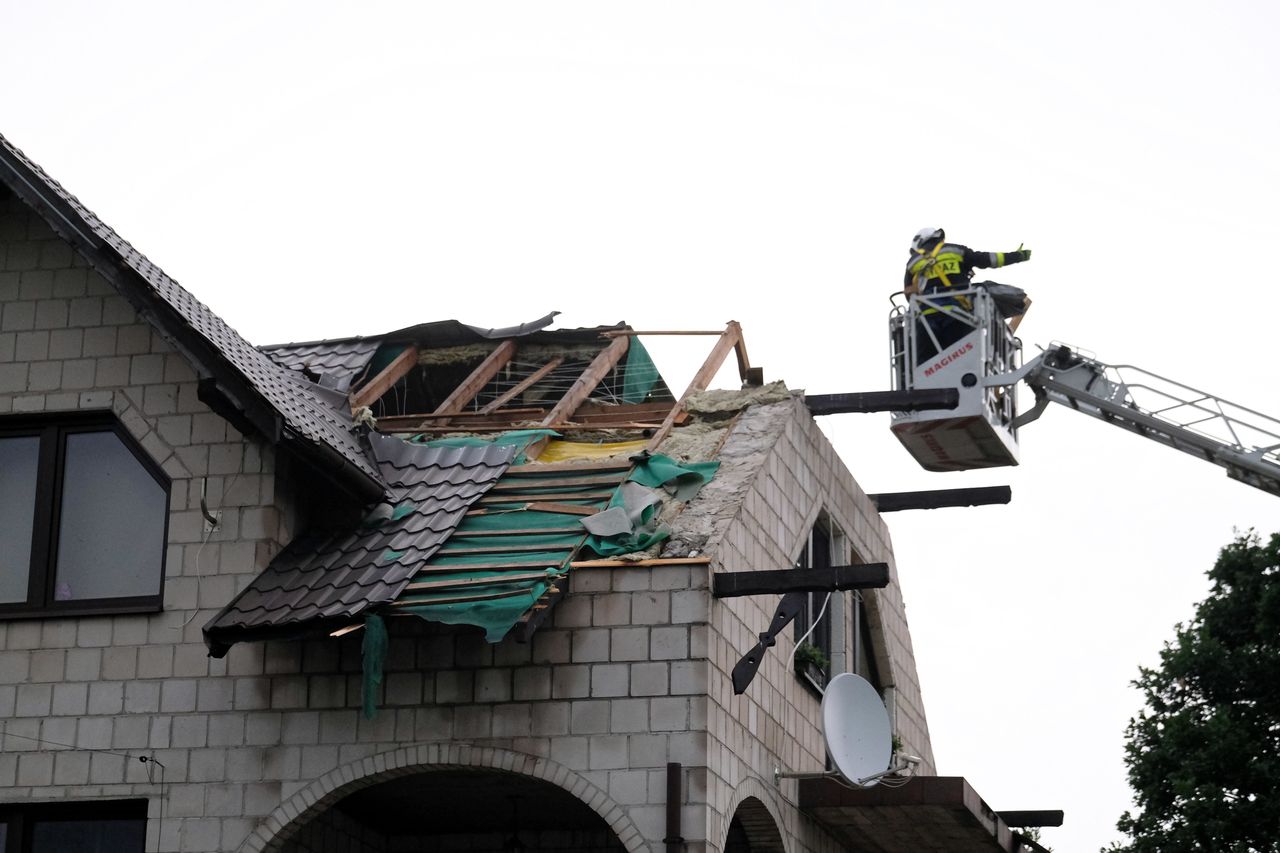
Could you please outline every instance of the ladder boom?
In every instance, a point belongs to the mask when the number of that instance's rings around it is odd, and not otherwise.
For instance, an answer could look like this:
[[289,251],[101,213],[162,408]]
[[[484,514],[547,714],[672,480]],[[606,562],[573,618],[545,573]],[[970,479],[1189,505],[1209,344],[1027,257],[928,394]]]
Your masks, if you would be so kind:
[[1061,344],[1055,344],[1026,365],[1024,379],[1038,396],[1071,408],[1225,468],[1230,476],[1269,493],[1280,495],[1280,420],[1131,365],[1108,365]]

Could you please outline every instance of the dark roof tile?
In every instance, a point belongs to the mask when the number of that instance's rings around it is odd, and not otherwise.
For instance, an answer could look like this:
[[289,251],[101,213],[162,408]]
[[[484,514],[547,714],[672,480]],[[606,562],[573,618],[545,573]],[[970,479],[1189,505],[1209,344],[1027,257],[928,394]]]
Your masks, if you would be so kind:
[[[368,437],[373,457],[381,474],[389,484],[410,483],[406,486],[393,485],[382,512],[385,521],[339,532],[304,534],[285,548],[270,565],[205,626],[206,641],[217,655],[239,640],[305,628],[321,619],[354,619],[371,607],[394,600],[416,572],[452,534],[470,506],[498,481],[513,459],[516,448],[492,445],[458,448],[433,448],[372,432]],[[407,503],[412,509],[396,519],[394,509]]]
[[151,293],[173,309],[187,333],[194,333],[208,343],[282,419],[287,429],[308,445],[332,449],[371,480],[376,482],[376,474],[358,437],[351,431],[351,420],[345,397],[308,382],[301,374],[290,371],[247,342],[211,310],[114,231],[4,137],[0,135],[0,161],[25,181],[24,171],[57,198],[64,225],[82,236],[86,231],[110,247],[145,284]]

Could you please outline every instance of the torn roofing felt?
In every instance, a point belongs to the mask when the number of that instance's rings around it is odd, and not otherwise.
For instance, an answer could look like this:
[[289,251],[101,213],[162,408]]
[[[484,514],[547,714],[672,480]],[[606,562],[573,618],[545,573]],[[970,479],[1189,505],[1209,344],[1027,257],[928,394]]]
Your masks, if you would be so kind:
[[631,462],[624,460],[566,466],[526,465],[510,468],[457,527],[446,543],[419,569],[395,601],[392,612],[409,613],[434,622],[479,626],[490,643],[500,642],[514,626],[558,581],[564,581],[571,561],[588,536],[580,520],[602,510],[631,469]]
[[429,447],[374,433],[368,436],[380,472],[388,487],[388,500],[375,505],[356,529],[333,534],[304,534],[293,541],[203,629],[212,655],[222,657],[234,642],[293,635],[344,626],[374,607],[395,600],[421,565],[432,557],[463,519],[469,507],[498,481],[517,452],[510,446]]
[[531,616],[548,608],[564,591],[572,561],[584,547],[602,556],[640,551],[666,538],[670,531],[656,519],[663,500],[656,487],[664,487],[681,501],[691,500],[718,468],[718,463],[679,463],[667,457],[645,453],[627,457],[633,442],[599,444],[624,455],[607,459],[512,466],[466,516],[439,550],[415,572],[411,581],[386,612],[415,615],[429,621],[481,627],[490,643],[498,643],[519,625],[532,629]]
[[436,347],[520,337],[545,328],[552,323],[559,312],[554,311],[537,320],[505,328],[484,328],[450,320],[421,324],[380,335],[272,345],[259,348],[282,366],[315,375],[318,381],[340,391],[349,391],[356,380],[366,373],[375,354],[382,346],[410,343],[424,344]]
[[349,411],[327,392],[267,357],[103,222],[5,138],[0,135],[0,178],[59,234],[73,244],[131,305],[187,358],[200,377],[201,399],[225,413],[233,411],[271,442],[288,446],[354,493],[371,500],[381,492],[381,484],[358,436],[351,432]]

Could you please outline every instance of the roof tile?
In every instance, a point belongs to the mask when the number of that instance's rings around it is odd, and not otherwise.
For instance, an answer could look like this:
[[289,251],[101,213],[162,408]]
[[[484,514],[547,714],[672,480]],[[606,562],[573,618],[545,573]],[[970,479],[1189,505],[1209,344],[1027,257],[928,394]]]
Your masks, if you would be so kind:
[[[493,445],[459,448],[435,448],[372,432],[368,437],[379,474],[392,486],[386,502],[372,515],[386,520],[352,530],[304,534],[285,548],[270,565],[205,626],[206,640],[216,655],[235,642],[275,631],[298,630],[320,619],[355,618],[373,606],[394,600],[425,561],[435,553],[464,518],[466,510],[500,478],[513,459],[517,448]],[[396,507],[408,504],[410,511],[394,518]]]
[[212,311],[131,245],[0,134],[0,156],[8,163],[18,163],[64,204],[88,231],[113,249],[128,266],[148,285],[152,292],[172,308],[187,326],[211,345],[280,416],[288,429],[307,443],[332,448],[371,479],[376,479],[376,474],[357,435],[353,433],[345,396],[310,383],[303,376],[284,367],[250,344]]

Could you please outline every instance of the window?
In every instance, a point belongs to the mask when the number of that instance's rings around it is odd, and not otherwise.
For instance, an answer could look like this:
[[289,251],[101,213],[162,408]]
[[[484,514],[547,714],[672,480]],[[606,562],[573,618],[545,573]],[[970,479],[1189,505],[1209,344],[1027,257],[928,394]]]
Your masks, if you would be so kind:
[[145,846],[146,816],[146,800],[121,800],[104,802],[13,805],[0,806],[0,853],[65,853],[70,850],[79,853],[142,853]]
[[883,688],[878,671],[867,612],[865,595],[861,590],[854,590],[853,595],[853,665],[850,670],[868,681],[883,696]]
[[[826,592],[808,592],[805,607],[795,619],[796,640],[799,644],[796,653],[796,672],[820,689],[824,687],[831,673],[833,613],[836,593],[829,600]],[[824,521],[820,520],[813,528],[795,563],[795,568],[828,568],[832,566],[832,540]]]
[[54,419],[0,420],[0,616],[71,615],[93,612],[136,612],[160,609],[167,528],[169,480],[113,419],[100,415]]
[[[847,670],[865,678],[879,691],[883,692],[875,655],[864,592],[855,590],[851,596],[851,611],[846,615],[847,603],[842,593],[833,594],[829,601],[825,592],[806,593],[805,607],[795,618],[796,642],[804,641],[797,650],[795,670],[803,680],[820,690],[835,673]],[[852,551],[844,534],[824,514],[816,522],[795,562],[795,568],[823,568],[862,562]],[[852,637],[845,635],[850,627]],[[852,655],[846,655],[846,646]]]

